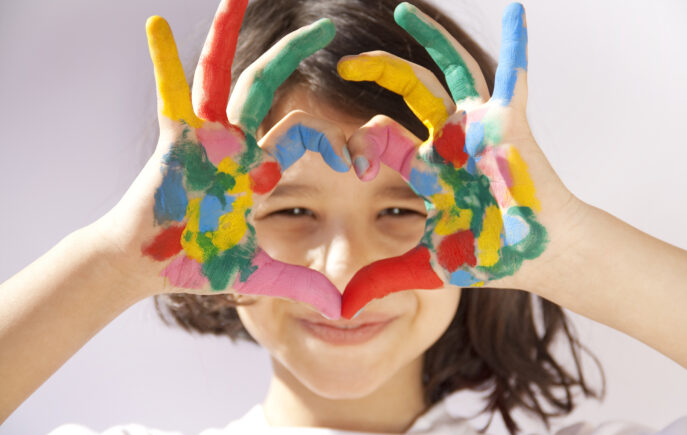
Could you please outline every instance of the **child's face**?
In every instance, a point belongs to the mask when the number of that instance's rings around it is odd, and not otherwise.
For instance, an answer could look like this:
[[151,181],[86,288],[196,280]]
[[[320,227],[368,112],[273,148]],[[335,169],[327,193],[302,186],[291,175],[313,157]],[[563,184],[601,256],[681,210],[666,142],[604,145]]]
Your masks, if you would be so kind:
[[[423,233],[426,213],[423,200],[415,195],[398,173],[383,165],[375,179],[369,182],[360,181],[352,169],[345,173],[334,172],[317,154],[307,151],[305,155],[285,171],[277,187],[299,185],[299,189],[282,189],[283,195],[268,196],[255,206],[254,224],[260,246],[273,258],[288,263],[306,266],[323,273],[342,293],[348,282],[360,268],[374,261],[403,254],[418,244]],[[368,341],[358,344],[334,345],[312,336],[301,324],[299,318],[323,317],[309,305],[289,299],[261,296],[255,304],[238,307],[238,313],[244,325],[255,339],[270,352],[274,363],[282,365],[301,383],[317,394],[334,399],[362,397],[374,391],[401,369],[413,364],[421,368],[422,355],[444,332],[455,315],[460,297],[460,288],[448,288],[432,290],[411,290],[393,293],[383,298],[370,301],[361,314],[380,314],[395,318],[382,330]],[[301,91],[292,91],[275,105],[265,122],[268,127],[277,122],[292,110],[299,109],[338,125],[348,139],[365,121],[350,118]]]

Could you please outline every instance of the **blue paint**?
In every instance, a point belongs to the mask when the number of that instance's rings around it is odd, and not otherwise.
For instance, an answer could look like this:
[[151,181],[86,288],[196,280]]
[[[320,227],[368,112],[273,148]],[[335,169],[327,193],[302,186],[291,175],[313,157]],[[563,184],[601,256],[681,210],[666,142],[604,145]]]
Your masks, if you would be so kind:
[[485,136],[484,129],[484,125],[481,121],[470,123],[466,132],[465,141],[465,152],[469,155],[473,157],[477,155],[482,152],[485,146],[484,137]]
[[504,221],[505,243],[511,246],[526,238],[529,232],[529,227],[520,216],[507,214],[503,216]]
[[155,195],[154,216],[157,224],[162,224],[169,221],[181,221],[184,219],[188,202],[186,191],[183,184],[183,174],[181,166],[177,163],[172,163],[167,169],[164,175],[162,183],[157,189]]
[[510,104],[517,79],[518,68],[527,71],[527,57],[526,53],[527,43],[527,30],[524,24],[524,9],[521,3],[512,3],[506,7],[503,14],[502,21],[502,38],[499,61],[495,77],[494,91],[492,98],[504,106]]
[[213,195],[206,195],[201,201],[199,209],[199,232],[216,231],[218,227],[218,220],[222,215],[232,211],[233,207],[232,205],[235,198],[236,197],[225,194],[225,204],[223,205],[219,198]]
[[480,281],[476,279],[468,272],[460,269],[451,274],[449,282],[453,285],[464,287],[467,287]]
[[433,194],[441,192],[442,190],[438,182],[438,178],[437,174],[431,173],[427,173],[420,171],[412,167],[409,180],[411,188],[419,195],[424,196],[429,196]]
[[475,176],[477,175],[476,160],[471,155],[468,159],[466,166],[466,170],[470,175]]
[[[345,160],[336,154],[331,144],[325,135],[321,132],[301,124],[296,124],[290,128],[284,135],[279,138],[275,147],[274,156],[278,161],[281,167],[282,171],[285,170],[304,155],[306,149],[312,151],[320,153],[327,164],[333,169],[339,172],[346,172],[349,168]],[[344,148],[344,154],[348,151]],[[348,158],[350,160],[350,154]]]

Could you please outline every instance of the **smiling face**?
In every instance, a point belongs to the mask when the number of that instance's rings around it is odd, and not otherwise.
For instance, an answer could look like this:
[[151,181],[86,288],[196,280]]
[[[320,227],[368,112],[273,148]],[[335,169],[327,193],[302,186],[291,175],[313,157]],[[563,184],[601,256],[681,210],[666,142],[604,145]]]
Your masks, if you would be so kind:
[[[412,191],[397,172],[383,165],[375,179],[368,182],[359,181],[353,170],[344,173],[332,171],[317,153],[308,152],[285,171],[275,190],[256,204],[253,217],[259,245],[274,259],[287,263],[305,266],[323,273],[342,293],[348,282],[360,268],[374,261],[403,254],[417,245],[424,231],[426,213],[423,200]],[[256,340],[270,352],[274,363],[285,369],[303,385],[320,396],[336,399],[363,397],[374,391],[401,369],[410,366],[421,369],[422,355],[443,334],[455,315],[460,297],[460,288],[446,288],[431,290],[412,290],[397,292],[370,302],[353,322],[377,317],[394,318],[381,331],[365,342],[356,344],[332,344],[310,333],[299,319],[327,322],[311,305],[285,298],[258,296],[255,304],[236,307],[245,327]],[[294,90],[279,100],[264,123],[269,128],[293,110],[298,109],[337,125],[348,139],[366,120],[352,119],[328,105],[318,102],[304,91]]]

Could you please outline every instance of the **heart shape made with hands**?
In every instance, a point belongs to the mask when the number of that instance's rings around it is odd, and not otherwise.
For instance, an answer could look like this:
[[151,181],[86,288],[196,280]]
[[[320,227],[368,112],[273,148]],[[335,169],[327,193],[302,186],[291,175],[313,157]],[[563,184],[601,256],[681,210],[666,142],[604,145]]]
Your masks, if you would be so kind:
[[[169,27],[160,16],[149,19],[147,30],[158,90],[161,127],[176,132],[164,156],[161,185],[156,189],[154,212],[157,235],[142,246],[143,254],[166,264],[161,273],[174,287],[284,297],[310,304],[327,318],[353,318],[373,299],[407,289],[438,289],[447,285],[480,286],[489,281],[516,273],[523,261],[541,255],[547,243],[547,233],[534,214],[540,207],[527,166],[514,146],[502,141],[509,111],[524,110],[527,38],[523,5],[513,3],[504,11],[502,45],[493,94],[486,102],[487,88],[474,60],[443,28],[412,5],[403,2],[395,11],[395,21],[425,47],[447,77],[452,99],[433,75],[421,67],[381,51],[342,58],[338,71],[344,79],[373,81],[401,96],[428,128],[431,136],[424,143],[391,119],[379,115],[358,130],[345,145],[317,129],[315,120],[278,124],[257,144],[256,131],[272,103],[274,91],[295,69],[301,60],[332,41],[335,29],[326,18],[289,34],[244,71],[231,98],[229,73],[246,0],[222,0],[198,65],[192,101]],[[361,180],[372,180],[382,163],[399,172],[412,189],[426,201],[428,215],[424,234],[418,246],[402,255],[373,262],[358,271],[341,294],[325,275],[310,268],[278,262],[257,246],[254,228],[249,224],[254,195],[268,195],[278,183],[282,173],[308,150],[318,152],[333,170],[345,173],[352,165]],[[459,110],[456,105],[471,101],[471,110]]]

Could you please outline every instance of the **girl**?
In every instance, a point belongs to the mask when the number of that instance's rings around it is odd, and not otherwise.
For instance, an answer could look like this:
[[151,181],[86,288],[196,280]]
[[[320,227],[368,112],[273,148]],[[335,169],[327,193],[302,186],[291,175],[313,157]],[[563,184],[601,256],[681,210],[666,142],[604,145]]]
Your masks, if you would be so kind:
[[[235,81],[227,118],[216,73],[232,58],[231,44],[216,44],[214,37],[232,39],[242,2],[222,2],[194,82],[194,114],[183,100],[173,57],[169,56],[170,39],[161,20],[150,21],[151,53],[158,78],[161,139],[155,154],[120,204],[95,223],[67,238],[42,258],[3,285],[3,356],[0,365],[7,380],[2,408],[6,416],[93,334],[132,304],[150,295],[165,295],[158,299],[183,326],[256,340],[271,352],[274,374],[267,397],[246,418],[227,428],[243,433],[261,416],[272,426],[317,426],[368,432],[471,431],[464,421],[447,421],[442,408],[433,406],[455,390],[490,384],[490,411],[499,411],[511,432],[518,429],[509,412],[519,406],[536,412],[547,422],[542,402],[569,413],[573,399],[559,401],[551,394],[554,387],[580,386],[585,394],[592,394],[580,371],[569,374],[548,348],[558,332],[571,342],[574,360],[578,344],[569,332],[562,309],[547,299],[636,337],[684,365],[687,363],[682,345],[686,330],[679,311],[664,308],[685,306],[679,286],[685,253],[641,233],[581,201],[565,189],[536,146],[524,119],[526,63],[517,54],[523,51],[524,15],[517,5],[508,8],[504,19],[504,53],[497,71],[479,48],[449,20],[439,21],[458,42],[446,36],[443,29],[407,5],[396,10],[396,2],[379,2],[375,8],[340,2],[252,2],[231,73]],[[411,253],[421,238],[438,252],[460,223],[440,220],[436,195],[445,192],[425,192],[398,161],[405,142],[417,147],[428,136],[436,153],[413,160],[413,169],[429,175],[470,157],[488,160],[486,153],[500,146],[517,145],[541,206],[535,220],[528,220],[529,238],[537,227],[540,235],[526,261],[511,262],[513,274],[487,267],[488,240],[475,238],[476,259],[461,263],[479,267],[451,268],[433,251],[432,262],[409,261],[416,287],[389,275],[404,272],[397,261],[386,275],[368,266]],[[242,212],[240,184],[244,179],[255,194],[250,217],[261,250],[250,244],[249,229],[222,252],[244,247],[251,260],[243,270],[236,255],[225,263],[212,263],[228,257],[205,253],[206,246],[218,247],[220,239],[203,246],[203,233],[221,234],[221,229],[201,217]],[[192,156],[181,153],[204,146],[200,162],[218,166],[208,190],[228,178],[226,203],[193,197]],[[467,139],[481,119],[469,117],[478,113],[493,113],[503,133],[497,144],[486,135],[480,142]],[[476,146],[471,155],[445,154],[438,138],[449,136],[448,126],[459,125],[467,137],[461,141]],[[231,166],[222,157],[248,155],[252,133],[268,152],[241,171]],[[601,268],[608,247],[631,246],[617,269]],[[645,288],[639,266],[655,260],[651,278],[661,277],[660,293]],[[307,267],[322,275],[281,265],[281,278],[269,287],[265,278],[275,268],[269,259]],[[529,293],[538,295],[546,334],[537,334]],[[363,295],[380,293],[385,297],[349,304],[351,283],[358,283]],[[38,347],[49,331],[67,338],[60,346]],[[183,249],[169,254],[169,234],[182,230]],[[436,100],[447,113],[441,123],[422,104]],[[297,30],[321,17],[334,17],[338,38],[332,41],[327,21]],[[175,218],[175,181],[185,192],[181,217]],[[299,143],[314,152],[294,157],[289,137],[298,134]],[[199,199],[197,229],[189,229],[193,199]],[[306,57],[292,75],[272,71]],[[338,62],[344,55],[382,49],[401,58],[379,52]],[[217,296],[213,291],[231,282],[238,291]],[[261,90],[278,88],[270,112],[262,119],[271,97]],[[29,367],[24,358],[40,349],[44,356]],[[393,13],[422,45],[389,20]],[[390,139],[381,150],[374,135],[382,130]],[[212,148],[236,142],[240,152]],[[284,170],[277,185],[268,168]],[[255,59],[283,37],[289,38],[257,60]],[[64,253],[77,250],[84,255],[71,261]],[[470,173],[488,172],[489,166],[475,166]],[[660,312],[664,323],[648,321]],[[381,92],[375,81],[395,92]],[[469,118],[453,123],[466,110]],[[419,7],[439,17],[427,4]],[[409,87],[405,77],[419,78]]]

